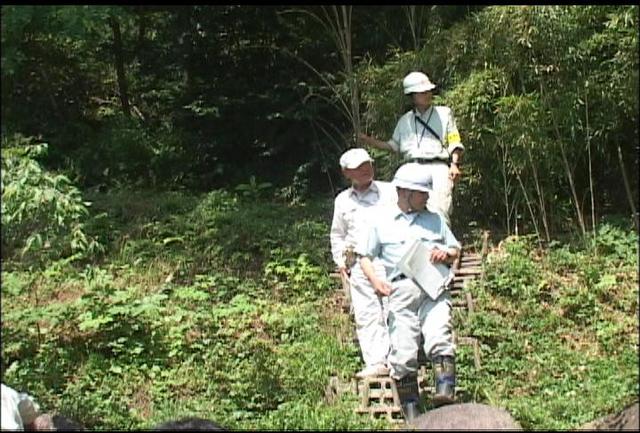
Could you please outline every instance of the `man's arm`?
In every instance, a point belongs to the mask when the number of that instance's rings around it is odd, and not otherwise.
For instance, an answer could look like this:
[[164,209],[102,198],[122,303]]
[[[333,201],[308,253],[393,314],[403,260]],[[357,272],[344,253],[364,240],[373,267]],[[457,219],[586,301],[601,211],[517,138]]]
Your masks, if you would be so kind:
[[431,256],[430,258],[432,262],[446,263],[451,264],[460,256],[461,246],[458,240],[456,239],[448,225],[444,221],[441,215],[441,225],[443,228],[443,244],[435,246],[432,250]]
[[449,113],[449,122],[447,123],[446,140],[448,145],[447,149],[451,157],[449,174],[449,178],[454,182],[459,181],[462,176],[462,159],[464,151],[464,147],[461,141],[459,132],[457,128],[455,119],[452,110]]
[[363,272],[370,282],[375,291],[382,296],[388,296],[391,291],[391,287],[388,282],[380,279],[376,273],[371,260],[372,257],[378,257],[380,254],[380,244],[377,231],[375,227],[375,222],[365,230],[360,231],[355,250],[359,257],[359,262]]
[[345,241],[347,234],[347,227],[341,215],[339,202],[336,198],[334,205],[334,211],[330,233],[331,254],[334,262],[340,274],[348,277],[348,272],[345,265],[344,251],[346,247]]
[[380,279],[376,274],[371,260],[368,256],[362,256],[360,259],[360,264],[364,274],[366,275],[375,291],[379,294],[383,296],[388,296],[391,292],[392,287],[389,283],[385,281]]
[[363,133],[358,133],[358,140],[368,146],[378,148],[383,150],[394,151],[391,145],[387,142],[382,141],[375,138],[367,135]]

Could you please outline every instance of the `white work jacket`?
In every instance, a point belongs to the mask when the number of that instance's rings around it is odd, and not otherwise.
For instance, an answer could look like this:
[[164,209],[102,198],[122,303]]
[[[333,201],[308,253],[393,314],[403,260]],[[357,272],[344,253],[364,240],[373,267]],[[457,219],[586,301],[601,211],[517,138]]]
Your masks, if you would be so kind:
[[360,230],[368,230],[368,224],[372,216],[381,207],[397,205],[397,193],[395,188],[390,182],[374,181],[365,192],[359,192],[351,187],[339,193],[334,202],[334,210],[330,234],[331,251],[333,260],[337,267],[345,267],[344,251],[349,247],[354,247],[359,236]]
[[431,105],[422,115],[416,110],[412,110],[404,114],[398,121],[392,136],[388,142],[394,151],[401,153],[407,158],[419,158],[448,161],[451,153],[457,149],[464,150],[452,111],[449,107]]

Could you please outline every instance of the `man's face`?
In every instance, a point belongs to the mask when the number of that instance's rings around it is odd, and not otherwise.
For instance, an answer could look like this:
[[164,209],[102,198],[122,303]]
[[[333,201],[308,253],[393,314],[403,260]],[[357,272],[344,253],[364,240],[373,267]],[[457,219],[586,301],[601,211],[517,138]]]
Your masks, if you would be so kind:
[[432,101],[432,94],[431,90],[426,92],[418,92],[412,93],[412,99],[415,106],[425,107],[429,107],[431,105]]
[[354,186],[361,186],[366,185],[372,182],[374,173],[372,162],[368,161],[363,163],[357,167],[353,169],[343,169],[343,174],[351,181]]
[[408,198],[408,202],[412,210],[419,212],[425,209],[426,203],[429,197],[429,193],[420,191],[413,190],[409,190]]

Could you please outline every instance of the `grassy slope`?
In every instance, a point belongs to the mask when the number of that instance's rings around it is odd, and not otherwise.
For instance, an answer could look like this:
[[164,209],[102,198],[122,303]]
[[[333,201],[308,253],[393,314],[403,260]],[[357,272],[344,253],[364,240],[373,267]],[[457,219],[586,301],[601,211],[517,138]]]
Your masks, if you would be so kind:
[[[336,282],[329,278],[328,232],[332,203],[329,198],[301,207],[289,207],[268,201],[242,201],[219,190],[199,198],[181,194],[126,193],[95,196],[93,229],[108,248],[104,257],[92,263],[55,263],[34,280],[27,271],[5,263],[2,276],[3,382],[36,394],[44,407],[68,413],[92,428],[144,428],[166,419],[190,415],[206,417],[233,428],[348,429],[385,427],[384,422],[372,422],[351,413],[357,399],[348,393],[332,406],[322,401],[329,375],[335,374],[345,380],[360,366],[358,350],[351,340],[349,321],[335,307]],[[558,245],[538,252],[526,238],[505,243],[490,254],[486,281],[472,288],[477,304],[476,314],[457,320],[461,335],[476,335],[482,343],[483,369],[474,371],[467,348],[460,347],[460,382],[469,392],[463,397],[507,407],[527,429],[571,429],[638,398],[638,274],[637,237],[606,225],[598,251]]]

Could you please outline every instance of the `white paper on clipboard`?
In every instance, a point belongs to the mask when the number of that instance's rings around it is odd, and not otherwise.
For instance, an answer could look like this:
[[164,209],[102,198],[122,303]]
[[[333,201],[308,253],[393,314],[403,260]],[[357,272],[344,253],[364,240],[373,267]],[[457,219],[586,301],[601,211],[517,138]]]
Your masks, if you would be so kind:
[[449,266],[442,263],[432,263],[429,258],[431,250],[420,240],[416,240],[404,256],[402,257],[397,266],[399,270],[409,278],[413,280],[432,300],[436,300],[447,287],[452,277],[452,274]]

